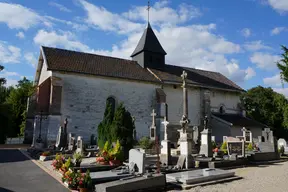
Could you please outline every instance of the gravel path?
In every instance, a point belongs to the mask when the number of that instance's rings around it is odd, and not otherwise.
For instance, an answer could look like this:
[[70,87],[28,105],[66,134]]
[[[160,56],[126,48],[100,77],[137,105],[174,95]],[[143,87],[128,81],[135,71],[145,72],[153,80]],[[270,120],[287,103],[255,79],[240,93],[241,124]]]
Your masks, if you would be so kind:
[[283,163],[279,163],[272,165],[264,165],[256,167],[239,168],[234,170],[238,176],[244,177],[243,179],[230,182],[230,183],[219,184],[201,187],[193,188],[189,190],[184,190],[187,192],[288,192],[288,162]]

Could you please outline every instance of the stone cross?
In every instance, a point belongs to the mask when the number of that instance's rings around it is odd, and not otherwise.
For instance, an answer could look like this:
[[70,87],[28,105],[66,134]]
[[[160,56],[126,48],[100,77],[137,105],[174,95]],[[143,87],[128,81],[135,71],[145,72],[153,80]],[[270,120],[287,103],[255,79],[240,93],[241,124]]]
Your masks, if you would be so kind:
[[158,114],[156,114],[154,109],[153,109],[151,114],[152,118],[152,126],[155,126],[155,116]]
[[186,85],[187,74],[184,70],[181,76],[183,81],[182,87],[183,89],[183,113],[181,121],[180,119],[180,124],[182,128],[184,134],[185,132],[186,134],[186,130],[187,126],[190,122],[188,118],[188,99]]
[[204,129],[207,129],[208,123],[208,118],[207,114],[204,118]]
[[181,76],[181,77],[183,81],[182,87],[185,88],[186,88],[186,84],[187,74],[184,70]]
[[166,117],[164,117],[164,121],[162,123],[164,126],[165,135],[164,136],[164,140],[168,140],[168,136],[167,127],[169,123],[166,119]]

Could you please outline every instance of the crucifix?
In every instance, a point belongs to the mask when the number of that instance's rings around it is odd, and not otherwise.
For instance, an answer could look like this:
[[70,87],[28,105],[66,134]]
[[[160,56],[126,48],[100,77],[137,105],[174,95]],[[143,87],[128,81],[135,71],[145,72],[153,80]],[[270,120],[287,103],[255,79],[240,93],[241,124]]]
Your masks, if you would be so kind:
[[168,140],[168,138],[167,127],[169,123],[166,119],[166,117],[164,117],[164,121],[162,123],[164,126],[165,135],[164,136],[164,140]]
[[150,0],[148,0],[148,5],[147,9],[148,13],[148,22],[149,24],[149,20],[150,14],[149,16],[150,12],[150,8],[151,8],[150,4]]
[[157,114],[156,114],[154,109],[153,109],[151,114],[152,118],[152,126],[155,126],[155,118]]
[[150,139],[155,140],[156,132],[156,131],[155,116],[158,115],[154,112],[156,111],[153,109],[151,114],[152,118],[152,125],[150,127]]

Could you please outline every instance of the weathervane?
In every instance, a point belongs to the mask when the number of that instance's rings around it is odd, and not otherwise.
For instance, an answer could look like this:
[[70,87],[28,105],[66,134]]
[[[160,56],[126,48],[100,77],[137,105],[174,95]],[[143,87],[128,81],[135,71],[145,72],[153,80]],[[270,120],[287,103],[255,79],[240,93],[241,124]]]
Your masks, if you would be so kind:
[[147,9],[148,13],[148,23],[149,21],[149,14],[151,6],[150,5],[150,0],[148,0],[148,5]]

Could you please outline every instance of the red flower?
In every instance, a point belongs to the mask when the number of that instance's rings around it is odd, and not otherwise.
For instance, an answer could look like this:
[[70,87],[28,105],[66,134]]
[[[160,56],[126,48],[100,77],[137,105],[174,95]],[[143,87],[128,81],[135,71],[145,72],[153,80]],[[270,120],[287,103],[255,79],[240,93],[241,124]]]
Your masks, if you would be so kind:
[[78,183],[81,185],[84,183],[81,181]]

